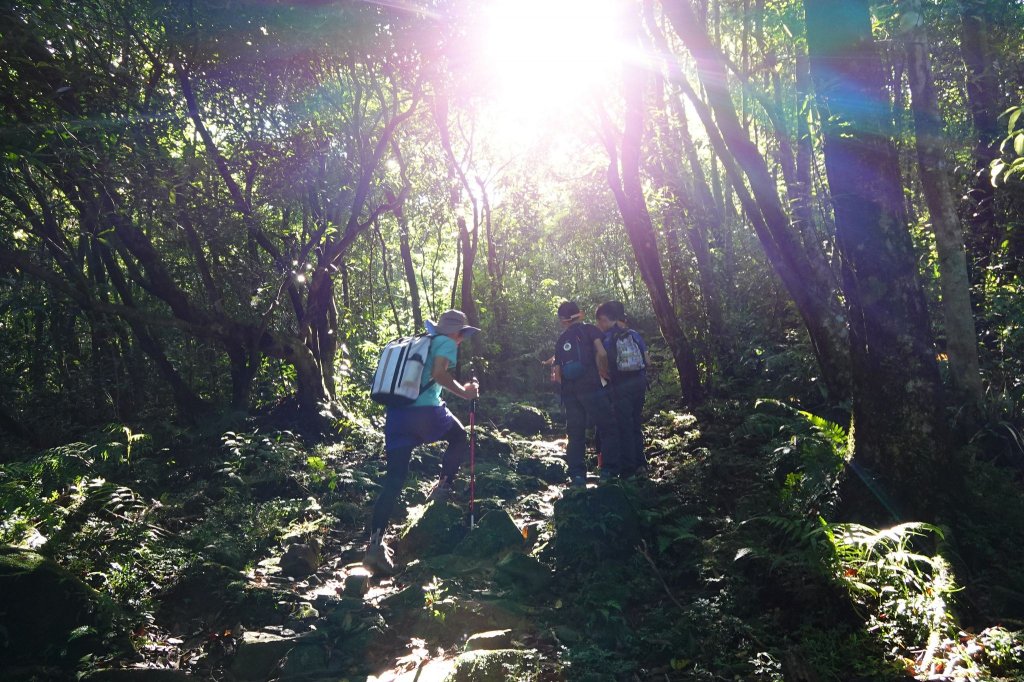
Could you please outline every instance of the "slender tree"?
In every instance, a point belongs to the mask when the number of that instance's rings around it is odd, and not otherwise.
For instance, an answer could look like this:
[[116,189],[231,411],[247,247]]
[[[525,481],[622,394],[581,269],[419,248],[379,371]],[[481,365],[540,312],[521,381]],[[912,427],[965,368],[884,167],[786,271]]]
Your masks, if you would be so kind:
[[[627,67],[624,74],[625,112],[624,126],[621,134],[616,133],[607,117],[603,117],[603,137],[609,156],[608,181],[617,203],[644,282],[648,290],[660,329],[672,353],[679,376],[682,397],[691,405],[703,399],[703,393],[695,357],[690,341],[680,325],[668,296],[657,244],[657,237],[647,205],[640,173],[640,164],[644,127],[644,87],[648,80],[643,70],[635,67]],[[621,152],[617,149],[616,140],[620,140]]]
[[962,228],[957,211],[947,157],[950,141],[945,134],[932,74],[928,36],[924,27],[924,16],[920,0],[904,0],[900,5],[907,58],[907,72],[912,98],[912,108],[915,126],[915,145],[922,188],[936,239],[942,307],[951,374],[955,386],[967,400],[980,406],[983,394],[974,321],[971,307],[970,290]]

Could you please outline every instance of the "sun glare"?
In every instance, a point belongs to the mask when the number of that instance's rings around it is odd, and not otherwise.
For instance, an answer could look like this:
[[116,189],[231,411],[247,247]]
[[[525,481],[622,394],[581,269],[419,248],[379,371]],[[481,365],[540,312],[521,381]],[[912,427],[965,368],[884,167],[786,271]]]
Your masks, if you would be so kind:
[[494,103],[508,123],[529,126],[553,115],[564,115],[610,85],[617,85],[624,52],[615,0],[495,0],[484,9],[487,14],[480,42],[481,59]]

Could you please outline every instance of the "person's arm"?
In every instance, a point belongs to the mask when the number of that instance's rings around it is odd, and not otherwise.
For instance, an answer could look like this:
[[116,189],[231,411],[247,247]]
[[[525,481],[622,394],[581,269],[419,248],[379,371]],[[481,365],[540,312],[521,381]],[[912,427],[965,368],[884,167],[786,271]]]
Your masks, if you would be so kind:
[[434,362],[431,377],[438,385],[446,389],[457,396],[466,400],[473,400],[477,398],[479,394],[478,384],[471,382],[464,384],[459,384],[449,372],[450,363],[449,359],[441,356],[436,356]]
[[593,340],[596,361],[598,370],[601,377],[606,380],[610,380],[609,364],[607,352],[603,344],[602,340],[598,338]]

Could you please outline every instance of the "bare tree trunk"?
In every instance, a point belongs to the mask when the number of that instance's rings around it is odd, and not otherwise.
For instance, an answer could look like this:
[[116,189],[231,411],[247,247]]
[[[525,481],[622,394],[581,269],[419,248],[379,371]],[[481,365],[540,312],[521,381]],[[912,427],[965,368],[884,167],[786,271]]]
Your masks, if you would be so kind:
[[400,239],[400,253],[403,264],[406,281],[409,289],[414,323],[414,330],[418,333],[423,327],[423,318],[418,284],[412,257],[409,239],[408,219],[403,212],[399,217]]
[[[699,77],[707,94],[708,104],[704,105],[679,71],[678,65],[670,60],[669,68],[676,71],[674,78],[693,103],[723,163],[765,250],[768,259],[790,294],[806,326],[824,381],[833,400],[838,402],[849,395],[849,370],[842,310],[835,294],[832,273],[818,252],[806,250],[791,226],[778,194],[777,185],[757,147],[751,142],[738,117],[728,88],[725,59],[720,50],[713,45],[686,0],[663,0],[662,4],[671,23],[697,62]],[[742,177],[736,177],[736,165],[749,182],[753,200],[743,199],[746,192]],[[714,111],[714,121],[707,111],[708,105]]]
[[845,510],[862,518],[881,502],[893,516],[933,520],[948,456],[943,436],[942,394],[923,292],[917,277],[916,263],[904,208],[898,162],[887,113],[879,107],[864,107],[863,102],[885,102],[882,64],[872,38],[868,0],[805,0],[809,52],[823,131],[825,164],[835,213],[837,245],[842,256],[843,291],[849,320],[853,391],[853,459],[850,466],[867,485],[858,485],[849,475],[843,489]]
[[939,278],[950,368],[954,385],[966,400],[976,406],[982,404],[983,392],[978,356],[977,340],[970,298],[970,290],[962,232],[948,168],[947,153],[950,143],[945,135],[930,64],[928,36],[924,27],[921,0],[904,0],[901,4],[902,26],[907,27],[904,38],[908,62],[908,74],[916,133],[915,141],[922,188],[935,234],[938,256]]
[[975,178],[968,195],[967,220],[968,230],[966,236],[971,283],[976,286],[984,283],[994,250],[999,243],[995,209],[995,190],[990,182],[989,164],[999,156],[998,147],[1000,136],[998,121],[999,107],[999,93],[988,36],[989,19],[986,15],[984,0],[959,0],[962,33],[960,43],[961,51],[967,70],[967,100],[975,132],[974,162]]
[[461,309],[465,314],[470,325],[479,327],[479,317],[473,293],[474,284],[473,271],[478,242],[476,238],[477,230],[473,234],[469,233],[465,219],[461,216],[457,219],[463,260],[462,269],[461,296]]
[[679,376],[682,397],[690,405],[698,403],[704,398],[693,349],[675,314],[667,293],[657,245],[657,238],[647,206],[640,175],[640,162],[643,131],[643,87],[646,80],[643,71],[634,67],[626,70],[625,79],[626,109],[625,124],[621,137],[621,176],[619,170],[614,134],[609,121],[605,121],[605,142],[610,158],[608,179],[617,203],[644,282],[651,297],[652,305],[662,333],[672,353]]

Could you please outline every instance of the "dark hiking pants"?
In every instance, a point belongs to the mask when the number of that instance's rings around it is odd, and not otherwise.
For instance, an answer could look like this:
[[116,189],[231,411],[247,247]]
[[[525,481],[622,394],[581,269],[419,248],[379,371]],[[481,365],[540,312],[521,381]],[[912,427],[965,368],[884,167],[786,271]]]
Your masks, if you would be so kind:
[[[616,381],[611,387],[611,399],[619,429],[621,446],[621,465],[619,474],[628,475],[634,472],[640,467],[646,464],[642,427],[642,414],[646,391],[646,379],[642,374]],[[598,428],[603,442],[605,432]]]
[[570,477],[574,478],[583,476],[587,473],[584,458],[586,443],[586,429],[588,422],[599,425],[604,469],[612,473],[618,473],[620,462],[620,440],[619,431],[608,392],[604,389],[578,391],[567,391],[562,394],[566,415],[568,441],[566,455]]
[[386,451],[386,472],[379,495],[374,507],[370,526],[371,534],[378,531],[383,532],[387,526],[407,477],[412,452],[416,446],[430,442],[447,441],[448,445],[443,455],[441,477],[452,480],[469,452],[469,445],[467,432],[461,423],[453,417],[453,422],[445,433],[430,440],[423,440],[413,445],[390,446]]

